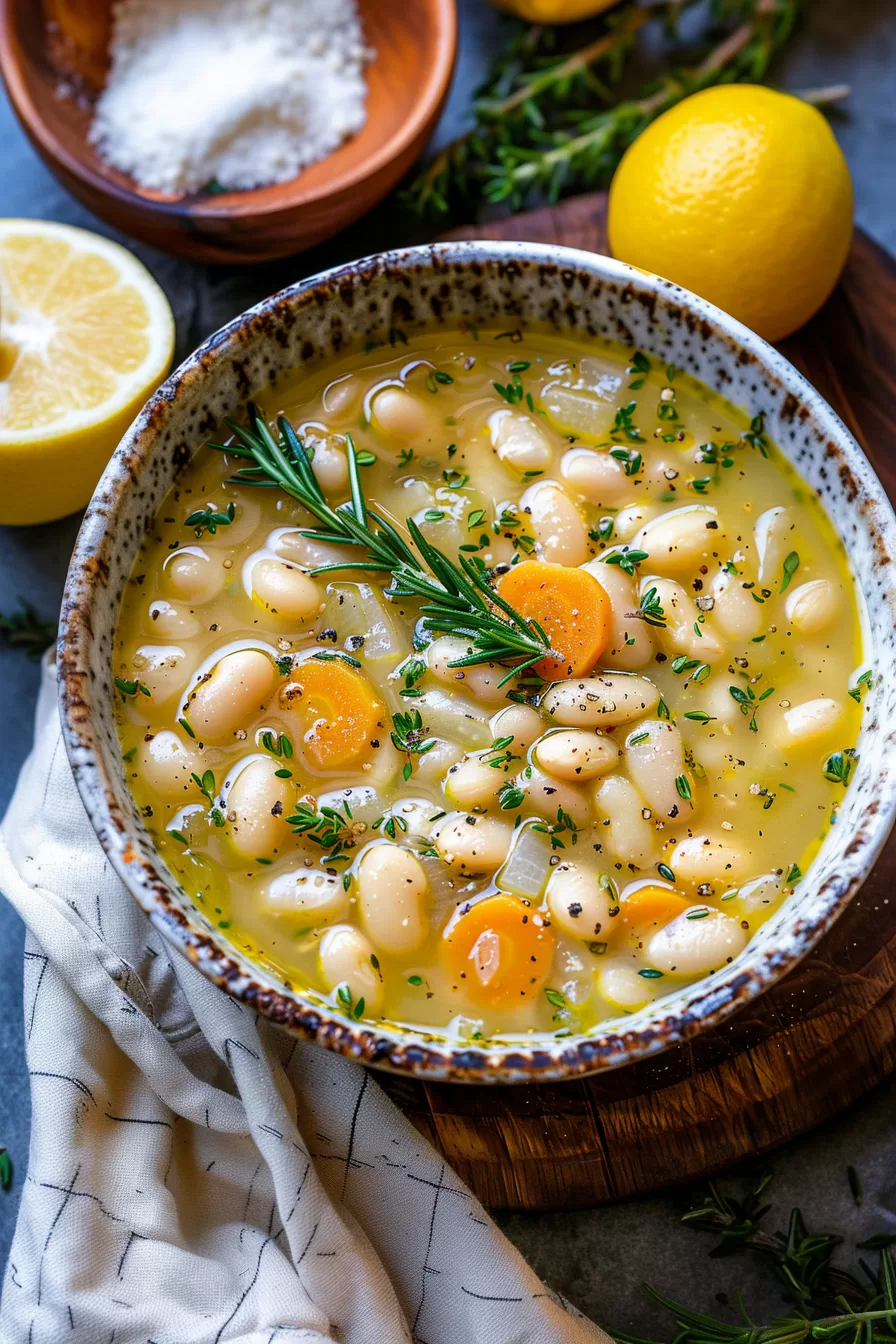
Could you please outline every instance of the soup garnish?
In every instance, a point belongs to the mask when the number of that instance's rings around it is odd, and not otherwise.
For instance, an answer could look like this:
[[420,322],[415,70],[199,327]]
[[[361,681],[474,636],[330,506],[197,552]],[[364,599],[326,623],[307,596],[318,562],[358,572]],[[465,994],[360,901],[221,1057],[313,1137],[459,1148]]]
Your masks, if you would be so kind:
[[121,739],[132,790],[161,854],[186,891],[234,946],[296,987],[318,993],[354,1020],[402,1022],[470,1041],[586,1031],[730,963],[799,880],[834,820],[853,767],[864,690],[859,612],[842,545],[817,500],[768,439],[761,414],[750,420],[681,371],[604,341],[580,342],[534,328],[518,332],[440,331],[345,355],[270,393],[226,443],[200,449],[162,505],[139,554],[123,605],[114,656]]

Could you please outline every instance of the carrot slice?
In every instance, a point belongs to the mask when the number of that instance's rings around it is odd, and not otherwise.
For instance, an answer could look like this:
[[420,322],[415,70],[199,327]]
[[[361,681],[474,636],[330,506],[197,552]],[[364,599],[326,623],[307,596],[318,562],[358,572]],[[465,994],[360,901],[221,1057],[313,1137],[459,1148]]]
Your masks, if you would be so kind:
[[544,659],[535,665],[535,671],[546,680],[577,676],[591,671],[609,641],[612,612],[609,598],[597,579],[587,570],[534,561],[514,566],[501,579],[497,591],[523,616],[535,620],[550,638],[552,649],[561,657]]
[[302,746],[320,768],[333,769],[355,764],[371,753],[373,741],[382,736],[383,707],[366,678],[340,661],[321,661],[311,658],[293,669],[281,692],[282,707],[298,715],[303,727]]
[[621,901],[619,915],[612,923],[619,923],[628,930],[663,927],[691,906],[676,890],[657,884],[646,884],[633,892]]
[[442,959],[472,1000],[493,1005],[518,1003],[535,995],[544,983],[550,970],[554,947],[554,937],[540,915],[522,901],[506,895],[496,895],[481,900],[447,928],[443,936]]

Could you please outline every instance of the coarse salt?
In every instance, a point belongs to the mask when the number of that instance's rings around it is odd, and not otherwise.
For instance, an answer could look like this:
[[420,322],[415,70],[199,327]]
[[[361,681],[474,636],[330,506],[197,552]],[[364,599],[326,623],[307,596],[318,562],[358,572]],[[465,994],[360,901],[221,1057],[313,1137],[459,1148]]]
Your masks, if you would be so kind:
[[238,191],[292,179],[305,167],[327,156],[365,125],[367,89],[363,69],[371,54],[365,47],[355,0],[121,0],[114,6],[110,76],[96,106],[89,137],[105,160],[147,188],[178,195],[211,186]]

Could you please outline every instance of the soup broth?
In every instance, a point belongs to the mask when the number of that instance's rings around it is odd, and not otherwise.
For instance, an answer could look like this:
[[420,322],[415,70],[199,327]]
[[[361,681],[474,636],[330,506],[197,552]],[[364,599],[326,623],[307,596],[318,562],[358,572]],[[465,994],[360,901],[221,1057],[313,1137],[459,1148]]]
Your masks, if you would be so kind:
[[[315,990],[353,1019],[417,1024],[465,1040],[584,1031],[730,963],[799,880],[835,818],[852,768],[865,688],[857,599],[842,546],[816,498],[768,439],[761,415],[751,420],[684,374],[633,350],[530,330],[437,332],[346,355],[268,393],[251,439],[234,437],[227,452],[201,447],[167,498],[141,548],[123,604],[114,655],[121,742],[133,793],[168,868],[230,943],[295,986]],[[315,510],[268,482],[246,444],[261,441],[280,478],[319,491]],[[279,415],[296,430],[274,449]],[[446,613],[438,593],[458,586]]]

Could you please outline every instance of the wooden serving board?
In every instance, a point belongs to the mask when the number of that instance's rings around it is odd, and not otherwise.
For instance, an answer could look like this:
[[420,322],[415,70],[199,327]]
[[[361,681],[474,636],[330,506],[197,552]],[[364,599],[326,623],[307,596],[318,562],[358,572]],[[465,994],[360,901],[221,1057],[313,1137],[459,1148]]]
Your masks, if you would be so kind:
[[[779,984],[716,1029],[649,1060],[588,1078],[560,1084],[513,1087],[434,1085],[380,1074],[379,1081],[488,1207],[529,1210],[585,1207],[651,1192],[711,1174],[743,1158],[768,1151],[825,1120],[872,1088],[896,1066],[896,831],[869,880],[817,949]],[[783,351],[833,405],[863,447],[892,498],[896,498],[896,262],[859,231],[841,285],[824,309],[805,329],[781,345]],[[453,234],[452,238],[493,238],[551,242],[599,252],[607,251],[605,195],[592,195]]]

